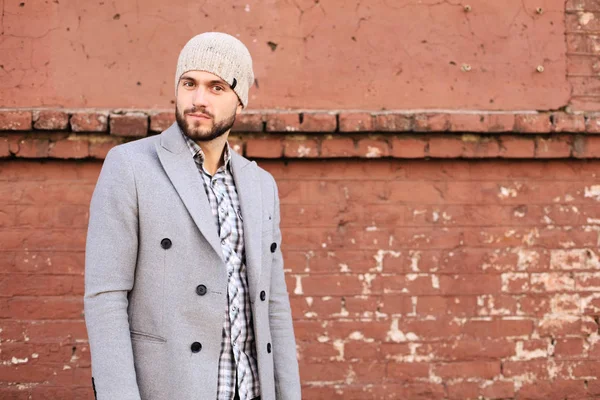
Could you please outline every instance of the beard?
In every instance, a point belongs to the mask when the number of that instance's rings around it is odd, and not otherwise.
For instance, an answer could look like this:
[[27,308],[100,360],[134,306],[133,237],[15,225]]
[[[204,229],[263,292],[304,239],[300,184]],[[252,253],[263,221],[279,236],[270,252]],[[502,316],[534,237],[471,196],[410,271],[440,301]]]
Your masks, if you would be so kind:
[[[179,108],[176,105],[176,121],[181,130],[190,138],[202,141],[211,141],[221,136],[230,130],[236,119],[235,108],[231,116],[224,118],[217,122],[214,118],[214,115],[209,113],[204,107],[197,108],[193,107],[180,112]],[[213,123],[212,128],[203,128],[198,120],[190,124],[185,118],[185,115],[191,113],[195,113],[200,112],[207,115],[212,119]]]

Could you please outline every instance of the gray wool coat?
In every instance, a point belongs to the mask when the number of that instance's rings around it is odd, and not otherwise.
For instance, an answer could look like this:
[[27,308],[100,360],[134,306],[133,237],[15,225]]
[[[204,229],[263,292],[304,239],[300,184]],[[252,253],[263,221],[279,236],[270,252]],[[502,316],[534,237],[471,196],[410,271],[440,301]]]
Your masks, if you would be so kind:
[[[216,399],[218,366],[227,299],[227,277],[217,230],[202,180],[177,125],[173,125],[161,134],[114,147],[107,155],[92,198],[86,249],[84,309],[91,353],[93,382],[98,400],[189,400]],[[278,192],[273,177],[254,163],[232,151],[231,163],[242,211],[249,290],[255,333],[262,400],[295,400],[301,398],[299,373],[289,301],[283,270]],[[202,346],[199,352],[192,352],[192,344],[197,342]]]

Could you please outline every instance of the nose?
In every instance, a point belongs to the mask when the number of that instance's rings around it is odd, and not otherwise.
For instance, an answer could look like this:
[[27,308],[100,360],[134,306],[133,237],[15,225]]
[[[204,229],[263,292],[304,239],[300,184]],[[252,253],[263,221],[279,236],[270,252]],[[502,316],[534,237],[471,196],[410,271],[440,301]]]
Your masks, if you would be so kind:
[[202,87],[204,86],[200,86],[195,90],[194,95],[192,100],[195,107],[207,107],[208,105],[208,98],[206,88]]

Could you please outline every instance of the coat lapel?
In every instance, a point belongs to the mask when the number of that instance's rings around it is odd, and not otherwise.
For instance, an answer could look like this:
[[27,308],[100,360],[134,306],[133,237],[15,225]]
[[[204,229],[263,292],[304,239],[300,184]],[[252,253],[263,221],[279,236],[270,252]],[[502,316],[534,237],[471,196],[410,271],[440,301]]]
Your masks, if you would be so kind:
[[255,162],[250,162],[233,151],[231,153],[231,160],[234,179],[240,203],[243,221],[244,235],[244,244],[246,256],[246,263],[249,287],[252,302],[254,302],[262,266],[262,195],[258,169]]
[[223,256],[218,234],[204,186],[196,165],[191,155],[178,126],[174,124],[161,134],[160,143],[156,145],[157,154],[164,169],[192,218],[205,238],[222,260]]

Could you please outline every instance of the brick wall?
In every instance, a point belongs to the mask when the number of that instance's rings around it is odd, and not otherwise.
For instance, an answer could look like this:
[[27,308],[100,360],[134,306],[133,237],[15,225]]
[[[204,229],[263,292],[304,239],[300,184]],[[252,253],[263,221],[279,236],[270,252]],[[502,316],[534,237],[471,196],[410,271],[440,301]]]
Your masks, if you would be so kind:
[[[252,104],[260,108],[246,113],[237,121],[232,138],[233,147],[273,173],[280,187],[286,268],[298,344],[304,399],[600,399],[600,111],[600,0],[482,1],[458,7],[446,2],[422,2],[411,7],[387,8],[364,4],[348,7],[342,2],[278,2],[275,16],[253,4],[250,24],[224,1],[204,6],[206,21],[228,11],[252,46],[259,82]],[[172,122],[169,73],[164,62],[175,41],[187,39],[191,32],[171,31],[168,23],[191,13],[175,0],[159,29],[156,24],[157,2],[138,15],[128,0],[109,10],[101,3],[62,9],[60,3],[7,2],[3,5],[0,53],[10,56],[0,64],[0,104],[14,108],[0,108],[0,399],[91,399],[89,351],[82,311],[84,245],[90,197],[106,152],[117,144],[158,133]],[[391,22],[404,33],[401,60],[389,59],[398,52],[377,51],[378,37],[386,37]],[[138,74],[135,62],[155,55],[157,68]],[[315,59],[332,60],[327,69],[308,68]],[[101,52],[103,39],[116,46],[115,54]],[[412,21],[424,29],[396,24],[399,20]],[[407,111],[407,108],[443,108],[448,110]],[[323,23],[321,15],[328,15],[332,26]],[[106,36],[96,33],[110,23]],[[321,109],[297,111],[308,105]],[[96,72],[105,79],[88,79]],[[149,53],[139,42],[157,50]]]
[[[582,399],[600,395],[599,369],[600,262],[598,256],[600,196],[597,161],[407,160],[296,161],[262,160],[261,165],[273,173],[280,187],[286,268],[298,343],[305,399],[358,399],[371,398],[448,399],[486,398],[497,399]],[[4,399],[91,399],[89,357],[82,311],[83,254],[88,204],[101,163],[53,160],[43,161],[14,160],[0,164],[0,350],[0,397]]]

